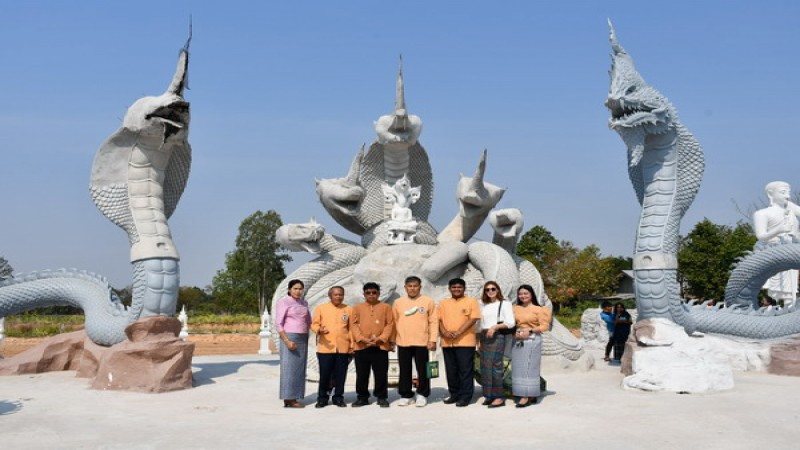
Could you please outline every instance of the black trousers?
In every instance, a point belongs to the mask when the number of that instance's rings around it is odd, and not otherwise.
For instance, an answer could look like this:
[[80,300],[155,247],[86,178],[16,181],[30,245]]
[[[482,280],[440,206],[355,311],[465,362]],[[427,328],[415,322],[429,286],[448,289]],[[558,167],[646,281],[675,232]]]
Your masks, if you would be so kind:
[[375,381],[373,393],[378,399],[386,399],[388,396],[388,369],[389,365],[388,352],[377,347],[370,347],[355,352],[356,382],[356,391],[358,399],[368,399],[370,395],[368,387],[370,372],[371,370]]
[[614,342],[614,360],[621,360],[625,350],[625,345],[629,335],[625,334],[627,335],[621,336],[617,336],[615,335],[613,340]]
[[474,361],[475,347],[442,347],[444,359],[448,388],[450,397],[460,401],[471,402],[474,392]]
[[607,344],[605,350],[605,355],[603,355],[607,358],[610,356],[614,343],[613,335],[611,336],[610,336]]
[[344,387],[346,380],[347,370],[349,363],[350,355],[343,353],[317,353],[320,377],[317,400],[328,400],[328,392],[332,381],[334,386],[333,393],[333,399],[343,399]]
[[419,396],[428,397],[430,394],[430,380],[427,376],[426,370],[426,366],[429,360],[429,352],[426,346],[416,346],[404,347],[398,346],[397,349],[399,372],[398,393],[403,398],[410,398],[414,396],[412,388],[412,359],[416,366],[418,382],[416,392]]

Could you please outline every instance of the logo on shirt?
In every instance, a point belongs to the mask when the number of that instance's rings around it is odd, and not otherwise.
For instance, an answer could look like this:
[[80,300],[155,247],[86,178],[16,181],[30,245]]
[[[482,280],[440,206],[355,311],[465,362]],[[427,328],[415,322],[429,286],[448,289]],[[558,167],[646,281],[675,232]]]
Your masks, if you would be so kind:
[[424,307],[419,307],[418,311],[420,314],[424,314],[426,311]]
[[344,315],[343,315],[341,319],[343,322],[347,322],[349,318],[348,317],[346,314]]

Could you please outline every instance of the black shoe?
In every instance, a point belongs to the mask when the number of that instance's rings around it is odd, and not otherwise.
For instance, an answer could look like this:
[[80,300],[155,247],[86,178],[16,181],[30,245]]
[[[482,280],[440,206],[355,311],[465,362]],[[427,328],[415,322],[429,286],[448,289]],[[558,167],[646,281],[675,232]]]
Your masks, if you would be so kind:
[[491,403],[488,405],[486,406],[489,408],[495,408],[504,407],[505,405],[505,400],[504,402],[497,404]]
[[445,398],[443,401],[444,404],[453,404],[457,402],[458,400],[457,398],[450,396],[452,397]]
[[517,408],[524,408],[530,406],[530,405],[535,403],[535,400],[531,398],[527,398],[527,402],[523,403],[521,401],[514,406]]
[[369,401],[366,399],[358,399],[353,403],[352,402],[351,407],[360,407],[369,405]]
[[486,398],[482,403],[483,406],[488,406],[490,403],[491,405],[492,399],[491,399]]
[[467,401],[460,401],[462,400],[455,402],[456,407],[465,407],[469,405],[469,402]]
[[336,406],[339,407],[346,407],[346,405],[343,399],[334,399],[332,403]]
[[316,403],[315,408],[322,408],[328,405],[328,402],[324,400],[318,400]]
[[386,398],[382,398],[377,400],[377,405],[381,407],[382,408],[386,408],[390,407],[390,405]]

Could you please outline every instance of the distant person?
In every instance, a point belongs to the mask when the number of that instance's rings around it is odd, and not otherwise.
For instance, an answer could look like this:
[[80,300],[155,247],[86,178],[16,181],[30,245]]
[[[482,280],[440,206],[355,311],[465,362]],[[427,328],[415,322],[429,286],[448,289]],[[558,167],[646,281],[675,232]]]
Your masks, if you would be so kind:
[[[426,366],[429,361],[429,352],[435,351],[438,338],[438,319],[435,302],[429,297],[421,295],[421,279],[415,276],[409,276],[405,281],[406,296],[396,299],[393,305],[393,312],[395,320],[397,352],[399,369],[398,392],[401,398],[397,404],[401,406],[415,405],[419,407],[424,407],[431,392],[430,383],[426,370]],[[416,397],[412,389],[412,361],[416,367],[418,383],[416,390]]]
[[381,407],[389,407],[388,398],[388,375],[389,361],[388,354],[392,347],[391,341],[394,330],[394,319],[391,306],[380,301],[380,286],[372,281],[363,285],[364,302],[354,306],[351,327],[352,338],[355,351],[354,355],[356,371],[356,388],[357,400],[350,406],[359,407],[368,405],[370,396],[368,385],[371,370],[375,383],[373,393],[377,399],[377,404]]
[[475,330],[475,324],[480,320],[481,312],[477,299],[464,295],[466,284],[462,278],[454,278],[449,281],[448,286],[451,297],[441,301],[437,307],[439,320],[439,331],[447,378],[449,397],[444,400],[445,405],[455,403],[457,407],[467,406],[471,402],[474,392],[474,359],[477,342]]
[[613,337],[614,345],[614,362],[620,362],[625,350],[625,345],[630,333],[632,323],[632,318],[622,303],[617,303],[615,306],[614,323],[614,333]]
[[515,325],[514,343],[512,349],[512,393],[518,399],[516,407],[523,408],[536,403],[541,393],[540,375],[542,347],[542,334],[550,329],[552,314],[549,308],[539,305],[535,292],[530,285],[521,285],[517,292],[517,304],[513,306]]
[[482,299],[480,348],[479,346],[482,391],[485,398],[483,404],[491,408],[505,406],[505,399],[503,381],[503,360],[507,341],[511,340],[515,322],[512,304],[505,300],[498,284],[493,281],[489,281],[484,284]]
[[309,328],[311,320],[308,304],[303,297],[304,291],[304,285],[302,281],[295,279],[288,282],[288,294],[279,300],[276,307],[275,324],[281,340],[280,351],[280,389],[279,398],[284,400],[284,407],[291,408],[302,408],[306,406],[298,400],[305,396],[306,373]]
[[332,401],[336,407],[346,407],[343,397],[348,365],[352,354],[352,347],[350,331],[350,322],[353,311],[351,307],[343,304],[345,293],[344,287],[334,286],[327,291],[330,302],[322,304],[316,307],[313,313],[311,328],[317,335],[317,356],[320,376],[316,407],[321,408],[328,405],[330,386],[334,385]]
[[605,350],[604,361],[610,361],[610,355],[614,343],[613,338],[614,328],[613,307],[611,302],[607,301],[603,301],[601,305],[601,309],[600,318],[604,321],[607,328],[608,336],[608,341]]

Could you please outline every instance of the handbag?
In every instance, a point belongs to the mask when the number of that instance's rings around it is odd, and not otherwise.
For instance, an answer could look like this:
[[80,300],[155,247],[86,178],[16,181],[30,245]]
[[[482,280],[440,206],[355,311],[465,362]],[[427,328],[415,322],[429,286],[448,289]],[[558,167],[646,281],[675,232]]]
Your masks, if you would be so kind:
[[[510,335],[515,333],[516,330],[516,326],[511,328],[496,329],[495,334],[504,335]],[[498,325],[503,323],[500,318],[500,313],[502,308],[503,302],[503,300],[499,300],[500,303],[498,307],[497,320]]]
[[426,375],[428,379],[439,378],[439,362],[435,358],[435,352],[429,352],[429,360],[426,364]]

